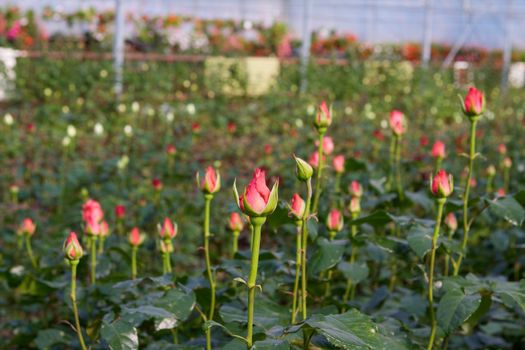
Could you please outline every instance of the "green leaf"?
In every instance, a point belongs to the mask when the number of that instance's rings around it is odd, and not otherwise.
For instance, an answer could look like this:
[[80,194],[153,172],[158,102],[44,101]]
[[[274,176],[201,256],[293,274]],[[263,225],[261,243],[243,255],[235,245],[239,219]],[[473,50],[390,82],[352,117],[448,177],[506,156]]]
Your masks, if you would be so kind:
[[[276,325],[280,325],[284,326],[288,324],[289,318],[289,314],[286,309],[270,300],[262,297],[258,297],[254,307],[254,324],[261,327],[268,329]],[[225,323],[237,322],[243,324],[247,322],[247,317],[246,310],[241,306],[233,304],[226,304],[220,308],[220,314]]]
[[101,336],[108,344],[111,350],[133,350],[138,349],[139,344],[137,330],[134,326],[123,319],[119,319],[110,323],[104,322],[101,329]]
[[455,330],[465,322],[478,308],[481,302],[481,298],[480,294],[466,295],[461,289],[457,288],[448,291],[442,298],[437,308],[437,321],[440,328],[447,334],[449,334]]
[[517,226],[521,226],[525,218],[525,210],[520,204],[517,200],[510,196],[506,196],[506,197],[494,199],[495,200],[487,200],[491,212],[496,216],[505,220],[513,225]]
[[349,263],[343,261],[338,264],[338,269],[343,273],[346,278],[352,280],[353,283],[356,284],[364,280],[368,277],[369,271],[368,266],[364,263]]
[[373,350],[377,349],[400,350],[404,350],[410,348],[405,335],[400,334],[398,335],[382,326],[375,323],[367,316],[354,309],[343,314],[329,315],[325,316],[319,315],[315,315],[304,322],[324,336],[331,344],[339,348],[353,350]]
[[423,226],[417,225],[412,227],[409,231],[407,235],[407,240],[410,247],[418,256],[421,260],[431,250],[432,244],[432,236],[433,234],[432,229]]
[[328,270],[336,265],[340,261],[345,250],[345,245],[346,241],[340,241],[338,240],[330,241],[325,238],[318,239],[318,247],[312,257],[309,259],[308,272],[309,275],[315,275],[322,271]]
[[59,344],[70,344],[72,340],[71,336],[62,330],[56,329],[48,329],[44,330],[40,330],[35,338],[35,342],[36,346],[40,349],[47,349],[54,345]]
[[175,315],[178,320],[182,321],[188,318],[194,308],[196,303],[195,296],[193,292],[187,293],[179,289],[173,288],[175,289],[171,289],[167,292],[162,297],[155,301],[154,305],[167,311]]
[[289,350],[290,348],[290,344],[284,340],[276,340],[268,339],[270,340],[259,341],[255,342],[252,347],[251,349],[254,350],[274,350],[272,349],[281,350]]
[[387,213],[384,211],[380,210],[373,213],[367,216],[359,218],[350,222],[350,225],[356,225],[369,224],[373,226],[383,226],[392,221],[392,217]]

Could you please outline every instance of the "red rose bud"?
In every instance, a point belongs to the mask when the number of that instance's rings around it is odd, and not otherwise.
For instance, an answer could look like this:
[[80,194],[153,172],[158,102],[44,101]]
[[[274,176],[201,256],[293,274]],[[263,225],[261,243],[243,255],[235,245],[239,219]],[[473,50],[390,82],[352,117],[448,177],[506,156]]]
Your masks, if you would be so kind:
[[393,110],[390,114],[389,122],[392,131],[395,135],[399,136],[405,133],[406,129],[406,124],[405,117],[403,113],[397,110]]
[[[325,155],[329,155],[333,152],[334,148],[334,144],[332,138],[327,136],[326,135],[323,139],[323,154]],[[319,146],[319,141],[316,141],[316,146]]]
[[332,122],[332,117],[331,108],[328,108],[328,107],[325,101],[323,101],[318,108],[318,112],[314,123],[315,127],[320,131],[324,132],[328,126],[330,126]]
[[458,227],[458,223],[456,217],[453,212],[451,212],[447,214],[444,220],[445,225],[446,225],[451,232],[455,232],[456,231]]
[[275,182],[271,190],[266,186],[265,171],[259,168],[255,170],[255,171],[251,181],[245,189],[242,196],[239,196],[236,187],[235,182],[233,187],[235,196],[240,209],[247,215],[253,217],[264,217],[270,215],[275,209],[278,203],[278,181]]
[[341,230],[343,227],[343,217],[341,213],[338,209],[332,209],[329,214],[327,219],[327,223],[326,224],[329,231],[333,231],[337,232]]
[[117,219],[124,219],[126,213],[126,209],[124,205],[116,205],[115,208],[115,215]]
[[86,222],[85,229],[87,234],[90,235],[96,236],[100,235],[101,231],[101,224],[98,222],[91,219],[90,220]]
[[296,162],[296,172],[297,178],[301,181],[305,181],[309,180],[312,176],[313,174],[313,170],[312,166],[302,159],[294,156],[294,158]]
[[100,224],[100,236],[105,237],[107,237],[109,234],[109,227],[107,222],[106,221],[102,221]]
[[502,155],[506,155],[507,151],[506,145],[504,143],[500,143],[498,146],[498,153],[500,153]]
[[383,142],[385,137],[381,130],[379,129],[375,129],[373,133],[373,136],[377,141],[382,142]]
[[83,253],[82,247],[81,246],[78,240],[75,232],[71,232],[64,243],[63,247],[63,251],[66,258],[66,259],[71,260],[78,260],[82,257]]
[[161,180],[157,178],[154,178],[152,181],[152,185],[155,191],[161,191],[163,186]]
[[159,236],[163,239],[168,240],[173,238],[177,235],[177,231],[178,227],[176,223],[172,222],[169,218],[165,218],[163,223],[161,227],[160,223],[158,226]]
[[427,136],[421,136],[419,142],[421,147],[425,147],[429,144],[429,140]]
[[349,206],[349,210],[351,214],[359,214],[361,210],[360,202],[360,198],[358,197],[352,197]]
[[504,188],[499,188],[496,192],[496,197],[504,197],[506,196],[506,192]]
[[463,111],[466,116],[471,117],[476,117],[482,114],[484,110],[484,106],[485,102],[483,93],[478,90],[474,87],[471,87],[468,92],[463,101]]
[[264,151],[265,155],[269,155],[271,154],[273,149],[271,145],[269,144],[265,144],[264,147]]
[[502,163],[504,168],[509,169],[512,167],[512,159],[509,157],[505,157],[503,161],[503,163]]
[[290,203],[290,213],[295,219],[300,220],[303,218],[306,209],[306,205],[304,200],[296,193],[293,196]]
[[104,215],[101,205],[97,201],[90,199],[89,200],[85,202],[82,209],[82,213],[83,219],[86,224],[89,222],[94,223],[98,223],[103,219]]
[[18,231],[19,233],[20,234],[32,236],[35,233],[36,229],[36,224],[29,218],[25,218],[22,222],[22,223]]
[[235,133],[237,128],[235,123],[233,121],[229,121],[227,125],[227,128],[228,132],[232,134]]
[[358,198],[362,197],[363,193],[363,189],[361,185],[358,181],[354,180],[353,180],[350,185],[349,187],[349,191],[352,196],[354,197],[358,197]]
[[243,230],[244,224],[241,217],[239,213],[235,212],[232,212],[229,217],[228,226],[230,230],[235,232],[239,232]]
[[338,155],[333,158],[333,166],[336,173],[340,174],[344,172],[345,168],[345,159],[343,155]]
[[220,188],[220,175],[213,167],[209,166],[206,170],[204,177],[201,182],[199,172],[196,173],[197,184],[203,193],[210,194],[216,193]]
[[130,244],[133,246],[137,247],[141,245],[145,239],[145,236],[141,234],[138,228],[136,227],[134,227],[131,231],[128,239]]
[[194,122],[191,127],[193,133],[197,134],[200,133],[201,129],[201,127],[200,123],[196,122]]
[[433,195],[439,198],[445,198],[449,196],[453,191],[453,179],[451,175],[447,175],[446,171],[442,169],[438,171],[438,172],[434,178],[431,178],[431,191]]
[[432,157],[441,159],[445,158],[445,145],[442,141],[438,140],[434,143],[434,144],[432,148],[432,153],[431,151]]
[[166,147],[166,153],[170,156],[172,156],[176,154],[176,147],[172,144],[168,144]]

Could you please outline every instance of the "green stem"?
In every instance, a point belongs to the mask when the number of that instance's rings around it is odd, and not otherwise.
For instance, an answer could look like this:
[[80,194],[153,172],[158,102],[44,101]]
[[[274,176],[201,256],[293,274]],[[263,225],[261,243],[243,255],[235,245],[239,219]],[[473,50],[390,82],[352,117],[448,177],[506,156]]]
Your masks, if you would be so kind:
[[431,332],[429,340],[427,347],[427,350],[432,350],[436,333],[437,323],[435,317],[433,302],[433,279],[434,275],[435,259],[437,246],[437,242],[439,234],[440,228],[443,209],[444,205],[446,201],[446,198],[440,198],[437,200],[438,206],[438,210],[436,220],[436,224],[434,229],[432,241],[430,261],[428,283],[428,294],[429,310],[431,322]]
[[396,140],[398,138],[394,135],[391,139],[389,149],[389,174],[387,183],[388,187],[387,187],[389,191],[392,187],[392,184],[394,180],[394,174],[395,170],[394,166],[395,160]]
[[486,189],[486,193],[489,195],[492,194],[493,190],[493,185],[494,175],[489,175],[487,179]]
[[[327,279],[325,285],[325,290],[324,297],[326,298],[330,296],[331,290],[331,286],[330,286],[333,273],[333,271],[331,268],[328,272]],[[329,234],[329,240],[332,241],[335,237],[337,233],[336,231],[330,231]]]
[[323,144],[324,132],[319,132],[318,149],[318,165],[316,175],[315,193],[313,203],[311,210],[312,214],[317,212],[320,195],[322,190],[321,185],[323,165]]
[[80,260],[70,260],[71,266],[71,285],[70,298],[72,303],[75,321],[76,330],[80,344],[83,350],[87,350],[83,337],[81,329],[80,324],[77,305],[76,300],[76,274],[77,266]]
[[465,185],[465,191],[463,199],[463,229],[464,233],[461,245],[461,250],[459,254],[458,260],[454,267],[454,276],[458,275],[462,262],[463,258],[466,253],[465,251],[467,247],[470,226],[468,220],[468,204],[469,200],[470,186],[473,170],[474,161],[475,157],[476,137],[476,132],[477,118],[473,118],[475,119],[471,119],[470,142],[469,164],[467,177]]
[[442,159],[441,157],[437,157],[436,159],[435,168],[435,172],[438,172],[441,168],[442,163]]
[[265,221],[266,221],[266,217],[252,217],[251,221],[254,227],[253,246],[251,261],[250,275],[248,281],[248,288],[249,292],[248,297],[248,309],[247,340],[247,346],[249,350],[252,347],[253,343],[253,331],[254,309],[254,302],[256,283],[258,266],[260,245],[261,237],[261,228]]
[[509,191],[510,177],[510,170],[507,166],[504,170],[504,189],[506,195]]
[[[209,231],[210,213],[211,199],[212,201],[213,195],[211,194],[204,194],[205,202],[204,225],[203,229],[204,237],[204,251],[206,267],[206,271],[208,279],[210,286],[210,308],[208,316],[208,320],[212,321],[214,316],[215,304],[215,287],[216,289],[214,278],[212,273],[210,257],[209,250],[209,239],[211,235]],[[211,350],[211,327],[206,329],[207,350]]]
[[[166,248],[169,250],[165,252],[163,254],[163,274],[171,273],[172,272],[169,248]],[[171,242],[167,241],[165,243],[166,245],[171,244]]]
[[302,221],[295,225],[297,230],[296,237],[296,252],[295,273],[295,277],[293,293],[292,309],[292,313],[291,324],[295,324],[296,320],[298,303],[298,292],[300,279],[301,263],[301,233]]
[[[352,243],[351,248],[351,253],[349,261],[350,264],[353,264],[355,261],[357,253],[357,248],[355,245],[355,238],[357,234],[357,226],[352,224],[351,229],[351,235],[350,239]],[[343,303],[346,304],[349,299],[353,299],[355,295],[355,291],[356,285],[352,281],[352,279],[348,278],[345,292],[343,298]],[[355,212],[354,211],[351,215],[352,220],[358,219],[359,213]],[[343,309],[346,310],[346,308]]]
[[132,279],[135,279],[137,276],[137,255],[138,247],[136,246],[132,246],[131,254],[132,253],[131,259],[131,263]]
[[238,250],[238,240],[240,233],[239,231],[234,231],[233,233],[232,250],[232,258],[234,257]]
[[104,243],[106,238],[102,236],[101,235],[99,242],[98,250],[98,254],[103,254],[104,248]]
[[31,241],[31,237],[29,234],[25,234],[25,242],[27,253],[31,262],[32,266],[35,268],[37,268],[37,262],[32,250]]
[[307,317],[307,275],[306,271],[307,255],[306,257],[307,252],[308,234],[307,221],[310,214],[310,207],[312,194],[312,190],[311,179],[307,180],[307,195],[305,211],[302,222],[302,235],[301,242],[302,246],[301,253],[301,296],[302,300],[301,301],[302,318],[304,321]]
[[96,274],[97,254],[97,244],[96,244],[98,237],[92,235],[91,240],[91,272],[90,270],[91,274],[90,276],[91,278],[91,282],[94,286],[96,283]]
[[403,200],[404,196],[401,177],[401,137],[397,135],[396,134],[395,141],[395,152],[396,174],[396,184],[397,188],[398,196],[401,201]]

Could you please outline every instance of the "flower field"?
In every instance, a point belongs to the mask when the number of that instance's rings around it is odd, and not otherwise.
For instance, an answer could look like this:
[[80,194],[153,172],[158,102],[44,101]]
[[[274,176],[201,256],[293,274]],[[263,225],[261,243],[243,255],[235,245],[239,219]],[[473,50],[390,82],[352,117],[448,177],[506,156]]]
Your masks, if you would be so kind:
[[11,349],[418,349],[525,349],[524,221],[525,217],[525,96],[521,90],[500,91],[498,71],[478,67],[471,85],[456,84],[452,71],[420,68],[409,63],[373,59],[346,65],[310,66],[307,90],[301,93],[299,67],[293,64],[283,65],[276,83],[267,94],[257,97],[225,95],[207,86],[202,63],[126,62],[123,93],[118,100],[112,92],[111,62],[23,57],[17,64],[14,98],[0,103],[0,130],[2,207],[0,241],[0,348]]

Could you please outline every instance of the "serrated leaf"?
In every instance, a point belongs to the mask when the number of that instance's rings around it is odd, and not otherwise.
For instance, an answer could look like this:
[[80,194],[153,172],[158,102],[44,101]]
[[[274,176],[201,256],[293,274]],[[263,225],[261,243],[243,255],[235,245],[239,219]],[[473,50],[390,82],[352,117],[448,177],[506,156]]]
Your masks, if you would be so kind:
[[154,305],[167,311],[175,315],[175,316],[179,321],[183,321],[190,315],[192,311],[195,306],[195,296],[193,292],[187,293],[178,289],[174,288],[165,293],[164,295],[155,301]]
[[287,341],[283,340],[280,340],[269,339],[262,341],[258,341],[254,343],[251,349],[254,350],[274,350],[272,349],[281,350],[286,350],[290,349],[290,345]]
[[356,263],[340,262],[338,265],[338,269],[344,274],[347,279],[351,279],[354,284],[357,284],[367,278],[369,273],[369,267],[364,263]]
[[447,334],[449,334],[455,330],[465,322],[478,308],[481,302],[481,296],[478,294],[466,295],[459,287],[448,291],[441,299],[437,308],[437,321],[440,328]]
[[52,345],[61,344],[69,344],[71,341],[71,337],[67,333],[62,330],[56,329],[47,329],[45,330],[40,330],[35,338],[35,342],[36,346],[40,349],[49,349]]
[[513,225],[517,226],[521,226],[525,219],[525,210],[520,204],[517,200],[510,196],[506,196],[506,197],[494,199],[495,200],[488,200],[489,207],[491,212],[496,216],[505,220]]
[[373,226],[383,226],[392,221],[392,217],[387,213],[384,211],[380,210],[373,213],[367,216],[359,218],[350,222],[349,224],[352,225],[356,225],[369,224]]
[[329,269],[335,266],[341,259],[344,253],[345,249],[345,241],[330,241],[324,238],[318,239],[318,247],[315,251],[313,255],[308,262],[308,275],[315,275],[321,272]]
[[133,325],[122,319],[120,319],[113,322],[109,323],[104,322],[101,328],[101,336],[108,344],[111,350],[134,350],[138,349],[139,344],[137,330]]
[[420,259],[423,259],[426,254],[431,250],[432,244],[432,229],[425,227],[417,225],[412,227],[409,231],[407,235],[407,241],[411,249],[417,254]]

